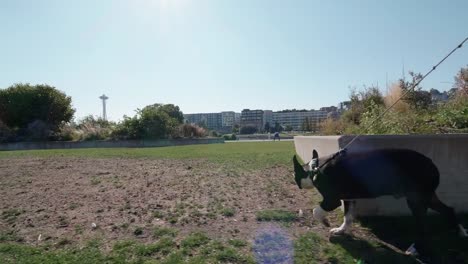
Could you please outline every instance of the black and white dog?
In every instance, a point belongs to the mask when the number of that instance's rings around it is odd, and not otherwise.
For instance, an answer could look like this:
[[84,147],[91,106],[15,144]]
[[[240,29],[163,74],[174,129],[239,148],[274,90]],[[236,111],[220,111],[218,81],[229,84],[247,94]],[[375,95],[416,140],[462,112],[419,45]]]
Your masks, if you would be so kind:
[[302,189],[317,188],[323,198],[319,206],[313,209],[313,217],[328,227],[329,225],[325,214],[340,206],[343,199],[345,215],[343,224],[339,227],[329,230],[333,234],[341,234],[350,231],[353,218],[354,199],[369,198],[375,198],[381,196],[390,195],[397,198],[406,197],[407,203],[416,220],[418,237],[415,243],[407,250],[407,254],[417,255],[424,252],[425,222],[426,211],[430,208],[444,215],[452,228],[458,229],[460,236],[468,237],[467,232],[459,222],[456,217],[454,210],[440,201],[435,192],[439,184],[439,171],[431,159],[413,150],[399,149],[385,149],[361,152],[337,154],[319,160],[317,151],[313,150],[313,158],[307,165],[301,165],[295,155],[293,159],[296,184]]

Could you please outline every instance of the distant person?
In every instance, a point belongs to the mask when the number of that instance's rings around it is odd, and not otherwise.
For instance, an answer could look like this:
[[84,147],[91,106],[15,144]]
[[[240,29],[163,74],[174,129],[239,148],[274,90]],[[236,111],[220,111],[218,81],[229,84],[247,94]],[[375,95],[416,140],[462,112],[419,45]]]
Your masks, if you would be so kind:
[[275,132],[274,135],[274,142],[277,138],[279,142],[280,141],[280,137],[279,132]]

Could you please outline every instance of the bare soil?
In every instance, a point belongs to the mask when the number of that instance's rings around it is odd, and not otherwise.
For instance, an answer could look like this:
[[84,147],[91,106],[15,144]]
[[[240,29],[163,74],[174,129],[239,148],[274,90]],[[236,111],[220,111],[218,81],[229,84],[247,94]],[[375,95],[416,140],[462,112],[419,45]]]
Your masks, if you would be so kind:
[[[294,238],[310,230],[326,235],[328,230],[312,221],[311,210],[317,199],[315,192],[299,190],[294,182],[291,168],[278,166],[259,171],[225,169],[222,165],[200,160],[113,159],[101,159],[56,157],[54,158],[24,158],[2,159],[0,165],[0,231],[15,231],[25,244],[39,244],[48,241],[54,243],[66,240],[76,243],[84,243],[92,239],[101,239],[108,249],[116,240],[127,239],[137,239],[147,243],[152,241],[152,230],[162,226],[177,229],[182,236],[193,231],[204,231],[214,238],[226,240],[232,238],[253,241],[257,233],[272,224],[257,221],[255,215],[257,211],[268,209],[279,209],[296,212],[301,208],[304,212],[304,218],[280,226]],[[330,220],[335,225],[339,225],[341,220],[338,212],[332,215]]]

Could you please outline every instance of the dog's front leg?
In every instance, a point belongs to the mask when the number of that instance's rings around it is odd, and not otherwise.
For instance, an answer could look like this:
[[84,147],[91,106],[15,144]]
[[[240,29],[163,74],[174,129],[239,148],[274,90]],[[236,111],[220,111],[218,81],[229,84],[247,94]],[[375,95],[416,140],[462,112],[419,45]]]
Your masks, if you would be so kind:
[[348,233],[351,232],[352,223],[354,218],[354,210],[355,202],[353,201],[347,200],[343,200],[344,207],[344,211],[345,215],[344,216],[344,220],[341,226],[330,230],[330,233],[336,235],[340,235],[344,233]]

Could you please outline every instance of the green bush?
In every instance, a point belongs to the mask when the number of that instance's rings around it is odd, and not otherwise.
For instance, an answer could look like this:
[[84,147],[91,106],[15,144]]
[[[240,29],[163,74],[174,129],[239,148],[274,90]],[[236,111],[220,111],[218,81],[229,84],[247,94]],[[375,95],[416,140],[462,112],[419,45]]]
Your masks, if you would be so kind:
[[443,132],[450,132],[450,130],[457,130],[468,129],[468,96],[464,97],[465,96],[461,96],[449,102],[440,107],[440,112],[439,110],[435,118],[438,125]]
[[137,110],[137,114],[133,117],[124,116],[124,120],[118,124],[112,134],[113,138],[122,139],[158,139],[178,136],[178,130],[183,121],[183,115],[178,106],[170,104],[153,104]]
[[224,140],[235,140],[237,139],[236,134],[227,134],[223,135]]
[[16,84],[5,89],[0,89],[0,120],[15,133],[17,140],[41,140],[46,139],[54,133],[59,131],[60,127],[71,120],[75,111],[71,105],[71,97],[51,86],[45,85]]

